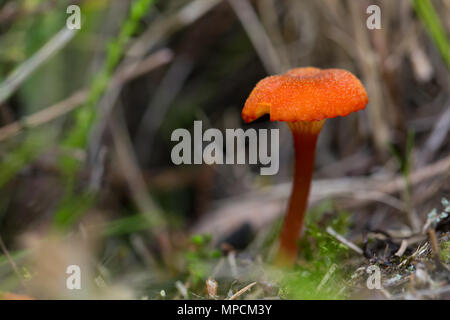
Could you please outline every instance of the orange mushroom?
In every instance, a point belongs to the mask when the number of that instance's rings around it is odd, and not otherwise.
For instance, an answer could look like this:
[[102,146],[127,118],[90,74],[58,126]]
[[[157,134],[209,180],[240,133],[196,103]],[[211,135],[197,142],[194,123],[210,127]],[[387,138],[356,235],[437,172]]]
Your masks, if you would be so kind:
[[317,138],[326,119],[349,114],[365,108],[368,102],[366,91],[360,81],[350,72],[339,69],[321,69],[310,67],[293,69],[282,75],[270,76],[260,81],[255,87],[248,98],[242,111],[242,119],[248,123],[266,114],[270,114],[270,121],[283,121],[287,123],[293,134],[295,153],[294,179],[289,203],[280,236],[280,241],[277,262],[288,266],[294,262],[297,252],[297,242],[303,223],[314,165],[314,160]]

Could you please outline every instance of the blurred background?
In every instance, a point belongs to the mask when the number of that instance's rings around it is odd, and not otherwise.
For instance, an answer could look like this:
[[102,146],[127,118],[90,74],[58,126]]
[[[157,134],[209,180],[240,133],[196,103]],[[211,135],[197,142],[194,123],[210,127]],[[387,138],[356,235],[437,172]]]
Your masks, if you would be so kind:
[[[450,1],[404,0],[341,0],[190,0],[0,0],[0,291],[25,294],[35,298],[227,298],[254,281],[250,298],[351,298],[361,286],[345,286],[358,269],[376,258],[390,278],[408,279],[423,260],[391,270],[394,255],[404,240],[422,236],[405,244],[409,255],[426,242],[421,232],[434,207],[439,213],[450,193],[450,130],[449,54]],[[291,187],[293,153],[290,131],[283,123],[271,123],[267,116],[247,126],[239,114],[254,85],[265,76],[304,66],[347,69],[360,78],[367,90],[370,102],[366,109],[352,115],[327,121],[319,140],[306,236],[294,280],[272,275],[265,263],[269,262]],[[192,130],[194,120],[201,120],[204,128],[280,128],[280,172],[274,176],[260,176],[258,165],[173,165],[171,133],[178,128]],[[66,290],[67,265],[81,265],[83,290]],[[81,30],[67,29],[67,7],[74,4],[81,8]],[[336,262],[344,265],[324,292],[314,295],[324,276]],[[448,260],[448,221],[436,225],[438,243]],[[378,5],[381,15],[381,29],[368,29],[368,5]],[[350,250],[324,230],[330,227],[365,250]],[[436,283],[448,283],[448,277],[430,267],[422,267]],[[404,280],[392,284],[382,298],[404,293]]]

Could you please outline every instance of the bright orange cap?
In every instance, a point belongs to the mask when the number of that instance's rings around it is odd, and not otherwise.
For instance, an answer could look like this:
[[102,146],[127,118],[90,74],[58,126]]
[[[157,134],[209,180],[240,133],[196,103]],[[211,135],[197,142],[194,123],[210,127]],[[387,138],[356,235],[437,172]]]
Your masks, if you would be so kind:
[[282,75],[270,76],[260,81],[255,87],[248,98],[242,111],[242,119],[248,123],[269,112],[271,121],[284,121],[289,122],[322,120],[339,116],[345,116],[351,113],[365,108],[368,102],[366,91],[360,81],[351,73],[345,70],[337,69],[321,69],[310,67],[293,69]]

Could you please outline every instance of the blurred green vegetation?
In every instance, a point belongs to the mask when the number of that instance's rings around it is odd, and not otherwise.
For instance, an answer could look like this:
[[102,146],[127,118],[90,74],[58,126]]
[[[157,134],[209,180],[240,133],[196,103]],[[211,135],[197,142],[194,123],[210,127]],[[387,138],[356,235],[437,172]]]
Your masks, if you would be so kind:
[[[345,268],[345,262],[349,257],[349,249],[338,241],[324,230],[324,226],[320,226],[320,220],[324,214],[333,210],[332,202],[325,201],[314,208],[308,211],[305,231],[305,235],[300,242],[300,264],[296,267],[294,271],[288,271],[282,276],[280,296],[289,299],[344,299],[347,295],[341,291],[343,287],[343,280],[349,277],[350,270]],[[328,226],[332,228],[341,235],[345,236],[348,232],[350,225],[350,216],[349,212],[338,212],[334,218],[330,220]],[[323,279],[331,272],[327,281]],[[322,285],[321,281],[325,281]]]
[[[198,207],[226,196],[238,196],[256,185],[255,181],[266,179],[271,183],[287,181],[283,175],[279,178],[254,177],[250,168],[240,168],[236,171],[214,168],[213,183],[203,190],[197,186],[205,174],[196,168],[186,183],[181,173],[168,189],[153,187],[148,192],[162,208],[176,243],[168,255],[157,244],[161,241],[145,213],[130,204],[130,191],[124,184],[121,170],[111,151],[105,163],[112,172],[105,179],[104,188],[97,194],[86,188],[86,154],[93,127],[98,119],[98,106],[131,41],[156,24],[155,32],[165,31],[169,35],[158,46],[172,48],[176,56],[185,55],[194,67],[181,92],[174,98],[155,135],[154,158],[142,164],[146,182],[151,185],[158,171],[170,170],[161,159],[168,159],[171,132],[176,128],[191,128],[193,121],[200,119],[217,128],[241,125],[239,112],[246,95],[265,72],[248,36],[227,6],[222,4],[212,18],[207,17],[176,33],[174,26],[162,28],[166,21],[176,21],[175,26],[184,24],[177,11],[192,1],[133,0],[119,6],[111,0],[80,1],[83,14],[83,27],[71,42],[30,76],[8,102],[8,107],[13,111],[12,118],[1,124],[6,125],[62,100],[80,88],[88,89],[88,101],[68,116],[38,128],[23,128],[19,136],[0,142],[0,186],[4,191],[0,197],[0,226],[10,214],[20,221],[32,221],[26,198],[17,200],[27,209],[11,212],[11,200],[32,174],[26,171],[41,154],[56,159],[57,167],[47,171],[57,175],[62,195],[38,213],[50,220],[49,224],[70,238],[86,213],[99,211],[107,217],[99,230],[102,261],[98,263],[98,269],[107,268],[115,276],[127,274],[129,269],[150,274],[152,278],[141,287],[139,293],[160,299],[159,290],[166,290],[167,298],[179,297],[174,280],[189,284],[189,298],[204,298],[205,282],[228,255],[216,245],[216,234],[197,234],[183,238],[177,233],[190,233],[189,226],[204,214]],[[378,86],[392,114],[402,110],[391,129],[395,133],[390,145],[397,166],[375,153],[371,137],[378,128],[368,128],[371,115],[331,124],[319,161],[323,165],[355,154],[369,156],[367,167],[346,171],[342,176],[367,175],[386,172],[402,174],[406,183],[402,200],[409,211],[414,204],[410,178],[414,171],[414,152],[422,147],[447,100],[440,76],[442,61],[450,69],[450,54],[448,36],[438,8],[432,1],[411,0],[412,7],[443,60],[427,57],[427,62],[435,73],[429,80],[415,78],[406,50],[397,50],[396,39],[406,36],[396,29],[380,41],[380,34],[369,40],[375,43],[371,52],[379,63]],[[354,25],[339,18],[343,9],[346,16],[354,2],[343,1],[336,12],[323,1],[311,2],[300,1],[275,6],[280,17],[272,21],[259,3],[255,7],[268,34],[287,40],[276,41],[279,50],[291,53],[290,60],[296,66],[313,64],[322,67],[347,67],[367,81],[368,75],[363,72],[365,60],[354,52]],[[337,210],[331,201],[324,201],[308,212],[304,237],[300,242],[298,262],[295,268],[267,274],[277,282],[277,296],[289,299],[344,299],[350,296],[342,289],[354,266],[346,266],[352,252],[325,231],[328,225],[345,237],[351,228],[350,212]],[[0,81],[28,59],[65,25],[67,1],[26,0],[10,1],[2,0],[0,6],[11,3],[21,13],[12,22],[0,23]],[[131,137],[141,123],[132,119],[139,118],[165,76],[166,68],[128,85],[123,94],[125,120]],[[268,259],[279,229],[275,221],[257,250],[251,258],[262,256],[261,264],[271,270]],[[244,274],[244,279],[234,279],[228,275],[218,276],[220,297],[224,297],[249,283],[253,275]],[[10,269],[9,260],[0,255],[0,286],[2,290],[15,290],[20,282]],[[10,253],[13,261],[23,261],[29,254],[15,243]],[[448,241],[441,243],[441,259],[448,264],[449,246]],[[21,280],[26,280],[31,271],[20,264]],[[421,50],[428,51],[428,42],[417,34]],[[144,247],[155,260],[145,258],[147,253],[135,241],[144,237]],[[237,253],[237,263],[244,265],[248,260],[244,253]],[[110,14],[112,9],[123,11],[124,7],[128,11],[117,15]],[[282,145],[284,163],[290,155]],[[216,27],[225,31],[209,35]],[[397,20],[397,6],[391,14]],[[341,176],[338,168],[331,177]],[[30,195],[42,190],[26,190]],[[390,121],[390,111],[383,120]],[[331,277],[321,285],[330,271]],[[333,219],[325,219],[330,212]]]
[[427,0],[412,0],[414,7],[422,22],[425,27],[429,33],[431,37],[435,43],[443,59],[446,64],[448,69],[450,69],[450,42],[445,30],[439,17],[431,1]]

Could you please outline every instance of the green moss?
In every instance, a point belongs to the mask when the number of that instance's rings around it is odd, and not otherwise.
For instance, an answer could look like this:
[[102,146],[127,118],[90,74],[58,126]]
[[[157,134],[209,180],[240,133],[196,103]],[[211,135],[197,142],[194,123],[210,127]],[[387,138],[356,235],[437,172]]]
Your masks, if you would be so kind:
[[450,241],[446,241],[441,244],[441,250],[440,257],[442,261],[446,263],[450,263]]
[[215,249],[211,245],[212,236],[208,234],[197,234],[191,236],[190,241],[193,246],[190,251],[186,252],[184,255],[187,264],[187,268],[189,276],[192,281],[193,285],[199,284],[203,285],[204,282],[211,274],[214,264],[221,255],[219,250]]
[[305,234],[299,244],[300,262],[295,271],[290,273],[285,271],[280,282],[280,297],[288,299],[342,299],[346,297],[340,292],[344,285],[343,280],[347,272],[343,266],[349,254],[349,249],[336,240],[325,231],[326,227],[330,226],[339,233],[345,235],[349,227],[349,213],[345,212],[338,212],[336,216],[324,225],[321,225],[320,221],[325,212],[329,212],[332,207],[332,202],[324,202],[308,212]]

